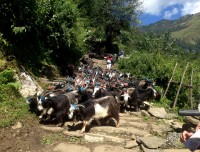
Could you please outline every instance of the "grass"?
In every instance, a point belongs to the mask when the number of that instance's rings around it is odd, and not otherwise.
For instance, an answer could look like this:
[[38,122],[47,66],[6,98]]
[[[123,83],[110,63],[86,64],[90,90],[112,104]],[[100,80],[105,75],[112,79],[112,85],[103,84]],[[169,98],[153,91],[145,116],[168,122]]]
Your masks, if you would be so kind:
[[150,117],[151,116],[144,116],[144,121],[148,121]]
[[23,117],[29,113],[28,111],[27,104],[24,98],[22,97],[21,96],[16,88],[12,85],[1,84],[0,87],[0,127],[7,127],[15,124],[18,120],[23,119],[25,118]]
[[154,105],[152,106],[161,107],[165,107],[166,110],[171,109],[170,106],[170,105],[172,101],[169,100],[165,98],[161,98],[158,102],[157,100],[152,100],[152,102],[150,102]]
[[0,102],[0,127],[7,127],[13,125],[19,120],[24,118],[24,116],[28,114],[27,105],[25,101],[23,100],[11,100],[13,101],[9,100],[11,101],[6,101]]
[[50,145],[54,142],[53,141],[52,137],[48,136],[46,136],[41,139],[41,143],[45,145]]
[[68,136],[67,140],[71,143],[82,144],[84,143],[84,139],[82,138],[77,137],[73,136]]

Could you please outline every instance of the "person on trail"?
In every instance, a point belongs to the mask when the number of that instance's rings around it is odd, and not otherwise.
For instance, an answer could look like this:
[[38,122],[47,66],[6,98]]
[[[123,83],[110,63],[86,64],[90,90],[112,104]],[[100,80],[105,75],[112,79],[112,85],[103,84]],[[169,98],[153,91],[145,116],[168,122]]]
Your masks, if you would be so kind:
[[[194,133],[192,131],[188,131],[184,130],[180,137],[180,141],[183,143],[191,137]],[[196,131],[200,129],[200,122],[196,127],[195,129]]]
[[196,126],[194,134],[192,131],[190,131],[184,130],[180,137],[180,141],[192,152],[193,152],[198,149],[200,149],[200,137],[199,133],[200,129],[200,123]]
[[125,57],[124,56],[124,51],[119,51],[118,55],[118,59],[121,58]]
[[107,56],[106,59],[107,60],[106,63],[107,63],[106,67],[109,71],[111,68],[112,64],[113,60],[112,62],[113,59],[111,55]]

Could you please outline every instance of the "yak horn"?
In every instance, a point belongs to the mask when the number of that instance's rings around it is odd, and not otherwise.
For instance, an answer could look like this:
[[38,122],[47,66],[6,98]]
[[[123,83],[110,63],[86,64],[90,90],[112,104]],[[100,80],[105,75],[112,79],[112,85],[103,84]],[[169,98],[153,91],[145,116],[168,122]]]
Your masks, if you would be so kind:
[[80,104],[77,104],[76,107],[81,107],[85,108],[86,107]]

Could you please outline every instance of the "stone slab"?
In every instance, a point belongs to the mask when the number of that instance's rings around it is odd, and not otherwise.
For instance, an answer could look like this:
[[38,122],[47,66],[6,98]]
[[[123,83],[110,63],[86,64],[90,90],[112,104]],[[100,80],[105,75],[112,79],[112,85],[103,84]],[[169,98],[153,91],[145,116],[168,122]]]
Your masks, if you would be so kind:
[[53,150],[55,152],[91,152],[91,151],[88,147],[84,146],[77,145],[73,144],[70,144],[62,142],[63,143],[58,144]]
[[42,126],[44,125],[40,126],[41,128],[47,131],[54,132],[55,133],[59,133],[63,131],[65,129],[61,127],[51,126]]
[[112,146],[106,145],[108,146],[105,145],[101,145],[103,146],[98,146],[94,148],[93,152],[139,152],[131,149],[126,149],[122,147],[118,146]]
[[119,127],[119,128],[107,126],[99,126],[101,127],[97,127],[91,128],[92,133],[93,132],[104,132],[110,134],[114,133],[119,134],[130,134],[139,136],[143,136],[142,137],[150,133],[145,130],[141,130],[136,128],[130,127]]
[[118,143],[120,144],[125,143],[125,139],[113,136],[108,135],[98,134],[89,133],[86,135],[84,136],[90,136],[98,138],[103,138],[105,142],[106,141]]

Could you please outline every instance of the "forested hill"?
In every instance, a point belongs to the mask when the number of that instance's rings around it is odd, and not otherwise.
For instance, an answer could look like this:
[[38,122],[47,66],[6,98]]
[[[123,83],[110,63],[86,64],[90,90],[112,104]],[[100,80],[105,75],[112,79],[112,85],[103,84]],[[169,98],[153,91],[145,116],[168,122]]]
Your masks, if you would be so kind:
[[196,13],[198,14],[191,15],[187,15],[180,18],[176,20],[162,20],[153,24],[147,25],[149,26],[144,26],[141,28],[143,32],[144,31],[148,31],[155,32],[159,34],[164,34],[162,33],[170,32],[172,37],[178,40],[179,45],[183,46],[185,48],[195,50],[199,50],[200,48],[199,43],[200,45],[200,29],[199,31],[200,23],[200,13]]

